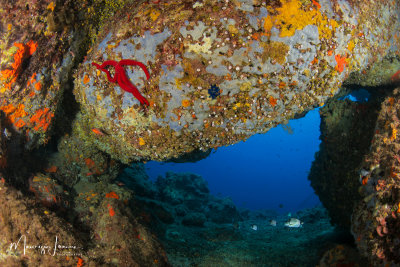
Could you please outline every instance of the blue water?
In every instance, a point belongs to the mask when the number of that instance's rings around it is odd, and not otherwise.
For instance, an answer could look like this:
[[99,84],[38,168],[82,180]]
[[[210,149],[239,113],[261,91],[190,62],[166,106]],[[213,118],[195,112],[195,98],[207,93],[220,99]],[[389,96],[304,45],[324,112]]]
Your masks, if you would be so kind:
[[341,100],[348,99],[354,102],[366,102],[368,101],[370,97],[370,93],[366,90],[361,88],[362,89],[355,90],[350,93],[350,94],[338,99]]
[[[209,157],[195,163],[170,163],[148,162],[145,166],[151,180],[155,180],[159,175],[164,176],[167,171],[180,172],[191,172],[201,175],[208,183],[211,193],[220,197],[230,197],[237,206],[252,209],[272,209],[282,213],[293,212],[319,204],[318,198],[314,193],[307,178],[314,156],[319,147],[319,132],[320,119],[318,109],[309,112],[305,117],[295,120],[291,120],[288,126],[279,126],[264,134],[258,134],[245,141],[228,147],[224,147],[212,152]],[[283,207],[279,208],[281,203]]]

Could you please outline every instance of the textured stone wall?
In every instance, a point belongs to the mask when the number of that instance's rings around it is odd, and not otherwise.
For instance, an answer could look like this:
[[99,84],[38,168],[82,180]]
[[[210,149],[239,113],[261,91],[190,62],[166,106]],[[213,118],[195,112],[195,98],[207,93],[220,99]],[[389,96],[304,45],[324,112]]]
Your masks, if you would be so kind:
[[[60,125],[69,113],[64,106],[65,97],[72,89],[72,72],[77,69],[73,92],[82,106],[82,128],[78,138],[125,163],[141,159],[165,160],[179,157],[186,153],[232,144],[245,139],[256,133],[262,133],[296,115],[322,104],[340,90],[340,85],[348,76],[352,82],[375,85],[390,82],[400,65],[396,57],[400,41],[396,30],[399,26],[398,3],[394,1],[325,1],[290,0],[274,1],[169,1],[147,2],[95,1],[77,6],[71,1],[57,4],[51,1],[9,2],[4,0],[0,11],[2,15],[0,43],[1,72],[0,79],[0,108],[10,123],[9,130],[25,136],[24,145],[29,149],[48,142],[58,121]],[[118,69],[125,74],[125,81],[110,82],[105,72],[91,64],[111,61],[129,60],[143,63],[142,67],[125,65]],[[122,84],[127,84],[138,89],[136,96],[124,90]],[[114,66],[104,69],[114,76]],[[142,97],[142,106],[136,97]]]
[[360,186],[359,190],[362,200],[355,204],[352,219],[352,229],[357,245],[361,252],[377,265],[382,262],[399,264],[400,260],[400,241],[399,237],[400,217],[400,182],[399,178],[400,164],[400,147],[398,134],[400,125],[399,115],[400,101],[400,90],[397,88],[391,95],[387,96],[385,100],[382,104],[375,128],[375,131],[369,153],[365,156],[359,172]]
[[[108,182],[116,177],[120,162],[129,163],[135,160],[181,160],[183,156],[194,151],[203,151],[205,155],[213,148],[232,144],[268,130],[325,103],[339,91],[343,82],[374,86],[400,81],[399,1],[313,0],[280,0],[130,1],[114,0],[72,1],[16,1],[0,0],[0,158],[0,170],[4,179],[23,188],[29,180],[30,174],[41,173],[71,188],[80,189],[77,185]],[[397,158],[398,96],[396,92],[383,104],[370,154],[363,169],[361,197],[353,215],[352,228],[359,248],[372,262],[382,260],[398,262],[398,196],[397,175],[399,162]],[[136,224],[127,213],[121,202],[100,198],[94,208],[78,198],[90,194],[81,188],[83,195],[71,194],[82,206],[81,214],[88,216],[95,207],[98,224],[87,218],[88,231],[103,233],[109,224],[117,229],[120,220],[126,223],[125,233],[135,233]],[[155,239],[135,248],[137,239],[127,246],[119,261],[141,264],[130,256],[142,250],[151,255],[144,262],[158,260],[164,264],[166,260]],[[93,247],[101,245],[97,255],[110,250],[115,238],[107,234],[103,240],[92,240]],[[58,154],[49,156],[53,140],[58,147]],[[110,184],[106,184],[97,198],[103,195]],[[40,179],[38,186],[48,179]]]
[[[141,159],[165,160],[197,149],[203,150],[235,143],[257,133],[262,133],[302,112],[321,105],[338,92],[342,83],[350,74],[369,75],[369,68],[389,55],[394,56],[399,47],[399,37],[396,29],[399,25],[398,6],[394,1],[381,1],[379,5],[372,1],[310,1],[288,0],[264,2],[260,1],[214,1],[201,2],[191,1],[161,1],[157,4],[144,3],[125,6],[124,12],[112,18],[99,35],[97,41],[80,67],[76,76],[74,93],[88,119],[86,134],[99,149],[125,162]],[[399,61],[379,73],[373,72],[375,83],[387,83],[400,66]],[[116,64],[122,60],[131,60],[136,66],[127,65],[102,69],[92,64]],[[130,83],[138,89],[137,97],[123,89],[125,83]],[[119,72],[126,72],[125,82],[117,81],[119,74],[114,75],[119,67]],[[89,131],[93,128],[100,129],[103,134],[95,136]],[[147,100],[141,104],[137,98],[142,96]],[[109,78],[105,72],[111,71]],[[138,61],[146,66],[140,67]]]
[[320,138],[321,142],[319,151],[317,152],[308,177],[314,189],[320,200],[327,209],[333,223],[346,229],[350,228],[353,209],[357,202],[362,198],[358,191],[360,185],[359,176],[360,166],[366,153],[368,153],[374,133],[377,117],[380,110],[380,102],[383,96],[378,94],[378,90],[372,89],[376,94],[372,95],[367,102],[353,102],[348,99],[331,99],[325,106],[320,109],[321,120],[321,124],[320,128],[321,132]]

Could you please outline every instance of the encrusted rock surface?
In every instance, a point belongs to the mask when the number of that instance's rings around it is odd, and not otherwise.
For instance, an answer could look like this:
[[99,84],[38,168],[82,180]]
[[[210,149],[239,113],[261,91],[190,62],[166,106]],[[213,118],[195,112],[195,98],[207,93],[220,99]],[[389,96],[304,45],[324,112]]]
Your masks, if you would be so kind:
[[237,222],[241,220],[238,210],[231,200],[218,198],[210,194],[207,183],[201,176],[191,173],[179,173],[167,172],[165,177],[159,176],[157,180],[154,184],[149,180],[147,175],[140,172],[144,168],[142,164],[134,164],[133,167],[126,168],[119,178],[119,179],[136,193],[133,206],[144,207],[152,217],[166,224],[170,224],[174,223],[188,225],[203,226],[206,221],[219,224]]
[[[73,1],[18,1],[0,0],[0,164],[1,178],[20,189],[24,198],[30,184],[34,195],[42,205],[67,209],[71,218],[65,218],[85,229],[79,229],[91,236],[86,262],[96,264],[123,263],[130,266],[157,263],[167,265],[167,260],[155,237],[134,219],[125,203],[132,195],[110,183],[116,178],[122,163],[130,163],[135,160],[195,160],[209,153],[210,149],[235,143],[257,133],[262,133],[325,102],[338,93],[343,82],[375,86],[398,81],[400,65],[399,2],[395,1],[278,0],[132,1],[113,0]],[[371,154],[367,156],[362,197],[367,196],[356,207],[352,224],[359,248],[373,263],[381,259],[398,263],[398,216],[397,161],[398,95],[396,91],[383,105]],[[117,66],[102,70],[91,64],[111,61],[131,60],[142,63],[145,67]],[[28,215],[24,213],[11,223],[38,221],[41,214]],[[132,94],[123,90],[135,86],[148,103],[142,105]],[[15,191],[8,199],[5,190],[0,196],[6,205],[18,203]],[[138,237],[122,243],[109,230]],[[236,213],[226,202],[215,208],[227,214]],[[157,209],[165,223],[172,221],[165,210]],[[75,205],[59,205],[59,199],[70,201]],[[131,257],[141,252],[149,256],[141,259]],[[35,257],[31,263],[38,265],[43,258]],[[45,194],[36,191],[51,186]],[[49,236],[37,235],[40,240],[47,240]],[[182,218],[186,210],[176,209]],[[12,223],[7,228],[18,230]],[[15,261],[6,255],[5,261]],[[65,265],[77,265],[75,260]],[[56,225],[64,222],[54,219]],[[104,70],[111,71],[108,78]]]
[[[98,128],[105,132],[93,142],[101,150],[125,162],[141,159],[166,160],[198,149],[203,150],[235,143],[257,133],[261,133],[301,113],[319,105],[338,92],[342,83],[350,73],[359,73],[372,76],[375,84],[390,82],[390,78],[400,67],[400,62],[395,59],[389,69],[380,68],[380,72],[369,72],[369,68],[382,61],[385,56],[395,56],[399,47],[399,37],[396,31],[399,27],[398,4],[392,1],[381,1],[379,5],[372,1],[311,1],[289,0],[267,2],[259,1],[161,1],[157,4],[142,2],[124,6],[124,12],[116,16],[102,29],[97,41],[80,67],[76,76],[74,93],[88,119],[88,136],[91,128]],[[143,68],[128,66],[123,66],[129,80],[149,102],[149,106],[140,103],[131,93],[126,92],[116,83],[112,83],[105,73],[91,63],[101,64],[111,60],[117,62],[128,59],[143,63],[150,74],[149,80]],[[114,72],[112,65],[108,70]]]
[[[92,263],[85,255],[87,248],[84,237],[79,235],[73,225],[60,218],[54,213],[50,211],[46,208],[37,206],[33,200],[24,196],[22,192],[8,186],[0,172],[0,201],[1,205],[0,220],[0,266],[76,266],[79,258],[88,264]],[[57,248],[57,244],[68,247]],[[11,246],[13,242],[16,246]]]
[[[80,58],[76,56],[84,49],[82,32],[76,30],[78,11],[71,5],[71,1],[65,1],[57,5],[51,1],[11,1],[1,0],[0,5],[0,14],[1,18],[0,27],[0,57],[1,61],[0,84],[0,108],[6,115],[9,122],[7,126],[9,130],[24,135],[26,139],[25,144],[28,149],[48,142],[51,135],[51,130],[65,92],[69,85],[72,70]],[[74,15],[65,16],[66,10]]]
[[333,223],[347,229],[350,227],[353,208],[361,197],[357,190],[360,185],[359,176],[360,165],[363,161],[364,156],[369,150],[374,133],[377,117],[380,110],[380,104],[383,99],[378,92],[384,95],[385,90],[369,89],[372,93],[367,101],[364,99],[357,99],[361,102],[355,102],[348,99],[344,99],[339,97],[328,101],[326,105],[320,109],[321,123],[320,129],[321,133],[320,138],[321,142],[319,151],[317,152],[308,177],[311,182],[311,184],[319,198],[328,211]]
[[400,223],[400,181],[399,177],[400,167],[400,145],[399,141],[400,119],[399,111],[400,109],[400,88],[394,90],[393,94],[389,95],[382,104],[376,125],[370,152],[365,156],[364,161],[361,167],[359,177],[361,184],[359,189],[362,199],[355,206],[352,218],[352,230],[356,240],[358,247],[363,254],[376,264],[383,263],[400,263],[400,235],[399,231]]
[[[175,266],[316,266],[323,252],[337,244],[345,244],[345,235],[334,226],[329,223],[329,217],[325,209],[321,207],[301,211],[290,216],[300,219],[304,224],[302,228],[289,229],[283,225],[288,219],[287,214],[279,215],[275,210],[265,210],[251,211],[243,208],[240,213],[229,198],[219,198],[211,195],[206,182],[201,176],[190,173],[176,173],[168,172],[165,177],[159,176],[155,183],[149,180],[147,175],[143,172],[144,164],[135,164],[131,167],[126,169],[119,178],[129,188],[137,193],[130,204],[137,215],[139,221],[149,223],[165,247],[170,263]],[[335,250],[328,252],[321,260],[321,267],[327,262],[333,266],[337,264],[355,264],[365,264],[354,249],[349,250],[342,245]],[[275,220],[276,225],[271,225],[271,220]],[[253,225],[257,225],[257,230],[252,229]],[[352,255],[347,255],[349,251]]]
[[[81,194],[75,200],[74,210],[70,210],[65,213],[67,207],[55,208],[56,201],[64,203],[65,199],[58,198],[53,202],[53,195],[48,199],[39,199],[44,206],[40,205],[32,198],[8,185],[0,172],[0,202],[1,206],[0,219],[0,266],[137,266],[151,266],[156,263],[160,266],[168,266],[166,255],[155,236],[144,226],[135,219],[126,204],[129,194],[124,190],[102,184],[86,184],[86,189],[82,184],[75,189]],[[42,184],[35,187],[37,191],[48,188],[49,184],[45,184],[45,177],[40,177],[41,181],[36,182]],[[71,220],[72,216],[77,216],[76,221]],[[39,179],[39,175],[32,179]],[[91,192],[87,188],[92,188]]]

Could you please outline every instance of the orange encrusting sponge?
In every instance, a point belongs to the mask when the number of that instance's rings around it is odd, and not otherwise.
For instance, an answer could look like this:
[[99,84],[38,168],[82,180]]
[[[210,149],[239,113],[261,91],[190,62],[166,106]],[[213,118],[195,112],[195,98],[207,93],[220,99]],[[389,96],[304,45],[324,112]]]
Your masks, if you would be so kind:
[[37,43],[31,40],[27,44],[19,43],[13,43],[18,49],[14,55],[14,62],[11,67],[11,69],[6,69],[1,71],[0,76],[0,81],[4,84],[0,89],[0,93],[4,93],[7,90],[11,90],[12,85],[15,83],[18,77],[22,70],[23,61],[30,56],[36,51],[37,47]]

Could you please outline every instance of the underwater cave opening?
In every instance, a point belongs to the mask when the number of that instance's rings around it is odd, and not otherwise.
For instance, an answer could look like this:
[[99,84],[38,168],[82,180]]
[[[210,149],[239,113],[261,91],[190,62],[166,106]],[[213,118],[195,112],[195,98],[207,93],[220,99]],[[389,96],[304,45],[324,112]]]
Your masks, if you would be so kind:
[[342,97],[339,98],[339,100],[343,100],[348,99],[351,101],[356,102],[362,102],[360,103],[366,102],[370,99],[371,95],[369,91],[363,88],[356,88],[346,95]]
[[185,172],[195,173],[201,176],[207,181],[211,194],[221,198],[229,197],[237,207],[253,210],[274,210],[280,213],[295,212],[302,209],[314,207],[320,203],[307,178],[315,153],[319,150],[320,123],[319,108],[307,113],[305,117],[291,120],[289,124],[277,126],[266,133],[254,135],[246,141],[226,147],[222,147],[215,150],[206,158],[194,163],[187,163],[159,162],[151,161],[144,164],[151,181],[155,181],[159,176],[165,177],[166,172],[170,171],[178,173]]

